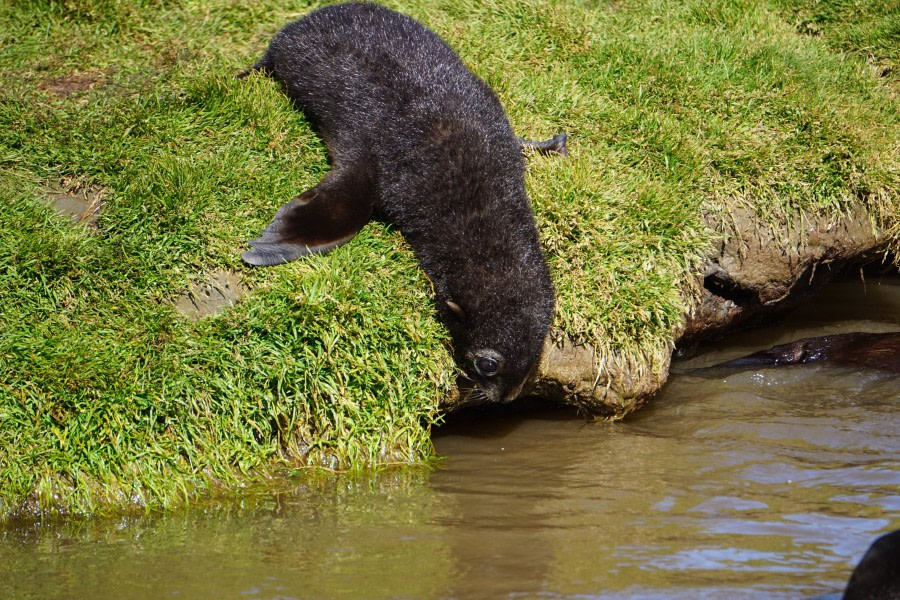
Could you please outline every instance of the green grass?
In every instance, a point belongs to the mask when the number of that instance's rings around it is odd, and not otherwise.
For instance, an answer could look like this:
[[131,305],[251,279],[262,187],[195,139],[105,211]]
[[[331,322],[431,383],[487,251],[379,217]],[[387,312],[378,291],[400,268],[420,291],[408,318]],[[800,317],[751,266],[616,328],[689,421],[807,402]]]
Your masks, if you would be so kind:
[[832,0],[825,2],[814,0],[777,0],[773,3],[790,17],[797,31],[803,34],[823,37],[830,48],[860,55],[871,62],[891,67],[891,73],[878,73],[879,76],[892,76],[896,82],[896,70],[900,56],[900,6],[892,0]]
[[[373,222],[354,241],[330,254],[271,269],[247,270],[238,255],[283,202],[320,179],[328,168],[322,144],[273,83],[256,77],[236,82],[231,76],[256,60],[272,33],[316,4],[267,0],[240,7],[227,0],[11,0],[0,9],[0,511],[95,511],[111,504],[164,506],[306,465],[342,469],[426,461],[433,452],[427,435],[454,374],[446,334],[434,317],[430,286],[398,233]],[[558,288],[557,324],[576,338],[658,369],[697,286],[696,267],[715,235],[703,226],[703,213],[725,214],[738,202],[774,221],[802,210],[838,213],[861,202],[899,246],[898,105],[889,86],[868,67],[868,47],[880,58],[895,61],[897,12],[886,3],[862,3],[871,29],[856,28],[845,2],[655,2],[447,1],[390,3],[434,28],[498,92],[519,135],[536,139],[568,131],[571,156],[564,160],[535,156],[529,160],[528,185]],[[217,317],[190,322],[173,309],[177,294],[219,267],[239,271],[253,290],[243,302]],[[45,187],[65,176],[104,187],[106,207],[95,229],[71,224],[43,201]],[[829,24],[817,36],[798,31],[797,18],[817,10]],[[63,95],[54,90],[74,76],[96,80],[90,88]]]

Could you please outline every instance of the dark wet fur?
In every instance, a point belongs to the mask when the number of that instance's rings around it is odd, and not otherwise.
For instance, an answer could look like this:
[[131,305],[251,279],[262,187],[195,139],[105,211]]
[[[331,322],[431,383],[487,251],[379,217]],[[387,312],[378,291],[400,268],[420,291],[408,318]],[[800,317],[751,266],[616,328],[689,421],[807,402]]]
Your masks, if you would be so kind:
[[857,332],[801,339],[790,343],[780,345],[736,359],[715,365],[711,368],[729,368],[738,367],[745,368],[818,363],[839,366],[865,368],[900,373],[900,332],[876,333],[867,333]]
[[[331,172],[317,185],[286,205],[243,258],[252,264],[279,264],[311,252],[323,252],[349,240],[373,214],[399,227],[434,286],[437,307],[452,336],[458,360],[488,401],[504,401],[514,396],[536,364],[553,316],[554,293],[525,188],[521,145],[536,145],[539,151],[565,154],[565,135],[543,142],[525,142],[514,135],[498,99],[487,85],[470,72],[443,41],[414,20],[374,4],[349,4],[322,8],[287,26],[273,38],[265,55],[253,68],[279,81],[290,98],[313,121],[328,148],[333,164]],[[471,363],[484,349],[502,355],[502,370],[496,377],[480,377]],[[462,308],[462,318],[452,309],[448,300]]]
[[842,600],[900,600],[900,529],[879,537],[870,547],[852,574],[845,591]]

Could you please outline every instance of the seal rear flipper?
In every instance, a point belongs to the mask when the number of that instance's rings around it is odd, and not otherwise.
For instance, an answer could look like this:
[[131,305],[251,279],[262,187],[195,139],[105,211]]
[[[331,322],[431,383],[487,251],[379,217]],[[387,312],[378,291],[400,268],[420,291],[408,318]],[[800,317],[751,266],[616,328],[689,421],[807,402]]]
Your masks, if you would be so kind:
[[324,253],[349,241],[368,221],[372,212],[372,195],[369,186],[359,177],[332,175],[334,171],[321,182],[281,207],[272,221],[258,238],[249,242],[252,248],[242,254],[243,260],[251,265],[264,266],[282,264],[312,253]]
[[237,79],[243,79],[255,72],[258,72],[269,77],[272,73],[272,67],[271,67],[268,55],[266,55],[251,67],[234,76]]
[[567,150],[566,146],[567,134],[564,132],[554,135],[551,139],[544,141],[540,141],[526,140],[522,138],[518,138],[521,146],[523,150],[527,148],[533,148],[538,152],[542,154],[557,154],[563,156],[567,156]]

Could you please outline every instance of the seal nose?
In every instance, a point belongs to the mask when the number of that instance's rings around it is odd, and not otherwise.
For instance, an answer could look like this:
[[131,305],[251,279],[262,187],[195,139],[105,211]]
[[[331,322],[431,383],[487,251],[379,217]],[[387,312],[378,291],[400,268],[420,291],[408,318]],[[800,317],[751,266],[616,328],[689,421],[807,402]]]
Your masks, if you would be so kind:
[[537,378],[539,364],[535,363],[524,377],[517,386],[513,387],[501,400],[502,403],[509,403],[519,397],[528,384],[533,383]]
[[519,397],[524,387],[527,380],[528,379],[524,380],[518,385],[512,389],[502,398],[501,403],[509,403]]

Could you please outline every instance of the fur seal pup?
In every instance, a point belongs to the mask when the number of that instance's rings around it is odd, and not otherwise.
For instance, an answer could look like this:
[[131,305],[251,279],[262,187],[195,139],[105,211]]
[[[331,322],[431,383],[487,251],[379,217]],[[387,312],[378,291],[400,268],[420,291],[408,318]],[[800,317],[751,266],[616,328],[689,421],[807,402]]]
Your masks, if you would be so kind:
[[310,253],[327,251],[349,241],[374,214],[396,226],[407,240],[434,287],[436,306],[451,335],[457,360],[473,384],[468,400],[497,402],[514,400],[537,364],[554,312],[554,291],[525,189],[522,144],[563,154],[566,137],[557,136],[547,142],[527,142],[515,136],[497,97],[438,36],[413,19],[375,4],[352,3],[321,8],[290,24],[274,36],[262,59],[240,77],[256,70],[275,79],[319,131],[332,161],[332,169],[321,181],[280,208],[271,223],[242,258],[252,265],[277,265]]

